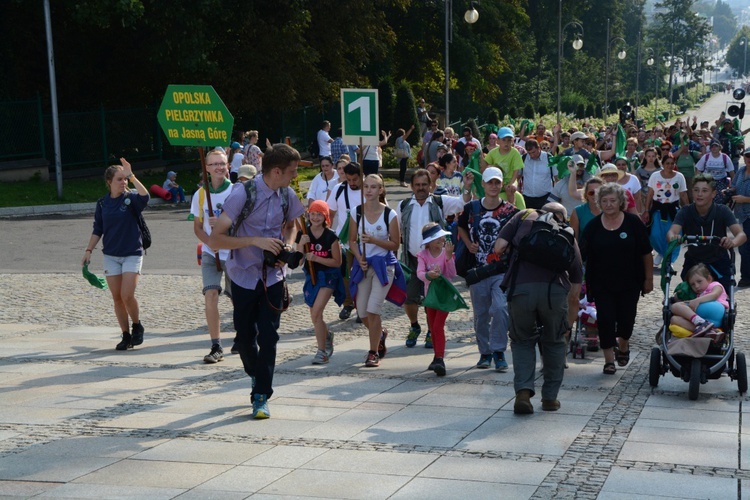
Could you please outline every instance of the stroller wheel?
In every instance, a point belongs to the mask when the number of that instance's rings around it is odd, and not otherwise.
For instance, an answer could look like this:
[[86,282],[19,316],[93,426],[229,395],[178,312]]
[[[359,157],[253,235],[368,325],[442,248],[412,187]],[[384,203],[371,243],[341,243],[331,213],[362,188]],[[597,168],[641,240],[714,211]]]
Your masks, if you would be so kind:
[[738,382],[738,387],[740,394],[745,394],[748,388],[748,384],[746,362],[745,353],[738,352],[736,355],[736,378]]
[[696,400],[698,399],[700,383],[702,363],[701,363],[700,359],[693,359],[692,361],[690,374],[688,395],[690,400]]
[[657,387],[661,373],[661,349],[654,347],[651,351],[650,357],[649,374],[649,383],[651,387]]

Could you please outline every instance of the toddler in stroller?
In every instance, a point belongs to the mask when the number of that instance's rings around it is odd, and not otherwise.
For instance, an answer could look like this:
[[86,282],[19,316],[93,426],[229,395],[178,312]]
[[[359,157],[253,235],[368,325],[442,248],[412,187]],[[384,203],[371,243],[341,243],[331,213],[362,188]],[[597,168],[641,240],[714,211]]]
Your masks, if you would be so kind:
[[670,328],[674,336],[678,336],[685,331],[690,332],[690,337],[709,337],[717,343],[723,339],[724,332],[717,328],[721,326],[725,312],[729,309],[728,297],[724,287],[712,277],[711,272],[705,264],[697,264],[688,270],[686,277],[689,285],[696,297],[688,301],[677,301],[671,305],[672,316],[670,321],[670,325],[675,325],[681,328]]

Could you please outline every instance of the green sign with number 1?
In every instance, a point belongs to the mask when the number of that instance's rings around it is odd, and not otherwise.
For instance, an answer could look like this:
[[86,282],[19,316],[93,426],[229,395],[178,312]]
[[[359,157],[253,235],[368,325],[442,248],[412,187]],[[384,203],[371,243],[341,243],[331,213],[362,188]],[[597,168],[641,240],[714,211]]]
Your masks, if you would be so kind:
[[342,136],[343,143],[359,145],[360,141],[364,145],[376,146],[379,142],[379,132],[378,93],[377,89],[341,89]]

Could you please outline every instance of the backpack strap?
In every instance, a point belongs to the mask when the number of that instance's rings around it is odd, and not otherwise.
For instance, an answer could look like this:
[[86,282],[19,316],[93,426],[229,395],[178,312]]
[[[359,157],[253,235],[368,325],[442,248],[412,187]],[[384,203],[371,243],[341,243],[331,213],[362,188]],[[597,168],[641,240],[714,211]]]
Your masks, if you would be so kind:
[[350,207],[348,195],[348,186],[346,181],[344,181],[339,187],[336,194],[335,198],[337,201],[343,191],[345,200],[345,205],[348,212],[350,209]]
[[432,197],[436,204],[441,210],[442,212],[443,208],[443,202],[442,195],[437,194],[433,194]]

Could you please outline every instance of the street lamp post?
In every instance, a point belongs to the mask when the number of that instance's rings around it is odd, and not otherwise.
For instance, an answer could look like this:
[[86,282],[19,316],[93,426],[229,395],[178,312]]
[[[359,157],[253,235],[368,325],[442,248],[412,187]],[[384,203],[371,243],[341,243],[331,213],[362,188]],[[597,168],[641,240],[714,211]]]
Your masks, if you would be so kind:
[[[620,41],[624,44],[626,43],[624,39],[620,37],[616,37],[610,40],[610,21],[608,17],[607,22],[607,41],[606,48],[607,46],[606,60],[605,83],[605,97],[604,112],[605,120],[608,115],[609,102],[608,99],[608,84],[610,59],[611,43],[618,41]],[[617,55],[618,59],[623,60],[627,54],[623,48]]]
[[[449,47],[452,42],[453,29],[452,26],[452,0],[444,0],[445,6],[445,123],[446,128],[450,123],[449,86],[450,86],[449,57]],[[472,1],[470,9],[465,12],[464,17],[464,21],[469,24],[473,24],[479,19],[479,12],[475,9],[479,5],[479,1]]]
[[[637,72],[636,75],[636,99],[635,103],[636,117],[638,116],[639,106],[639,94],[640,86],[639,82],[640,76],[642,59],[641,48],[641,37],[639,31],[638,42]],[[643,51],[649,56],[645,63],[649,66],[654,65],[654,52],[652,48],[647,48]]]
[[567,28],[573,26],[578,30],[576,37],[572,44],[574,50],[580,50],[583,45],[582,39],[584,32],[582,25],[574,20],[562,27],[562,0],[559,0],[558,31],[558,61],[557,84],[557,123],[560,123],[561,105],[561,76],[563,52],[563,34]]
[[748,40],[746,36],[744,36],[739,40],[741,40],[741,44],[744,45],[744,55],[743,74],[743,78],[747,73],[746,69],[747,63],[747,52]]

